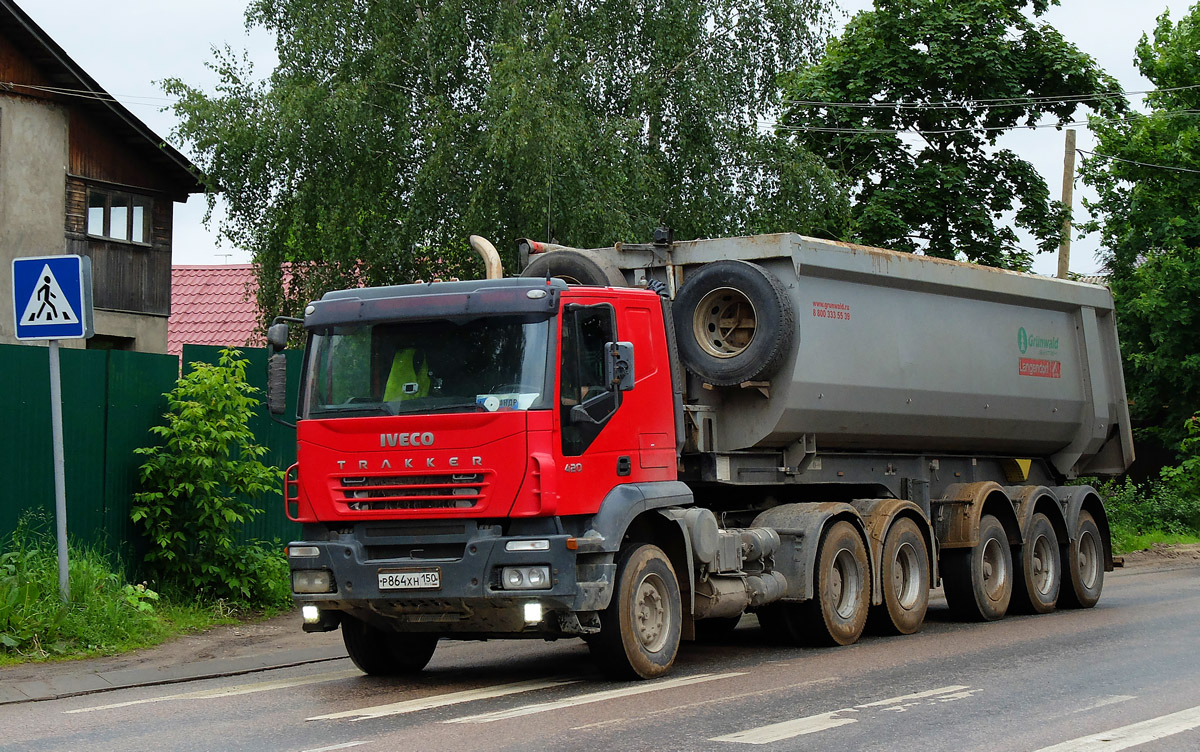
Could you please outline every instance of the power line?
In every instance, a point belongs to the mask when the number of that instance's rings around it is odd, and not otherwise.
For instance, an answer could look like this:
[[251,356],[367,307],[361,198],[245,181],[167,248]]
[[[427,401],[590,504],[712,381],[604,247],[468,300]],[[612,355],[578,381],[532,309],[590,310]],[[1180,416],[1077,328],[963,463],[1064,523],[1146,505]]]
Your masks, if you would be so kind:
[[910,109],[921,110],[986,108],[1012,106],[1021,106],[1031,104],[1077,104],[1092,101],[1137,95],[1144,95],[1175,92],[1200,88],[1200,84],[1147,90],[1137,90],[1070,95],[993,98],[989,99],[949,100],[928,102],[878,101],[839,102],[816,100],[782,100],[783,104],[817,107],[862,109]]
[[[938,129],[905,128],[901,129],[843,127],[837,126],[821,126],[789,125],[778,122],[770,123],[760,123],[762,127],[793,132],[807,132],[852,135],[899,135],[903,134],[922,135],[944,135],[973,132],[994,132],[1014,130],[1030,130],[1086,126],[1094,122],[1116,123],[1127,122],[1129,118],[1094,117],[1089,121],[1077,121],[1054,123],[1039,123],[1024,125],[992,126],[973,126]],[[1171,116],[1200,115],[1200,110],[1155,111],[1152,115]],[[1148,117],[1135,112],[1136,117]]]
[[1200,170],[1187,168],[1146,163],[1098,153],[1081,149],[1076,149],[1079,153],[1092,156],[1103,159],[1149,168],[1188,173],[1200,174]]
[[158,106],[157,103],[173,101],[165,97],[157,97],[128,95],[122,100],[118,100],[114,95],[97,91],[11,82],[9,82],[0,82],[0,87],[10,91],[18,88],[56,95],[109,103],[123,104],[127,101],[136,104],[151,106]]

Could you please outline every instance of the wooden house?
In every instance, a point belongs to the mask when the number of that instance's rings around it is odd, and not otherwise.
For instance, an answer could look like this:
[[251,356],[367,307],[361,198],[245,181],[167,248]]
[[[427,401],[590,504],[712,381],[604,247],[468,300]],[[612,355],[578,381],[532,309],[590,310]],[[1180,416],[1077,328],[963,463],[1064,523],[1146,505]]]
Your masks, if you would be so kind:
[[[65,342],[64,346],[166,352],[171,298],[172,205],[204,190],[191,163],[100,87],[11,0],[0,0],[0,269],[0,300],[12,310],[11,258],[69,253],[92,258],[95,338]],[[14,343],[14,318],[11,312],[0,316],[0,343]]]

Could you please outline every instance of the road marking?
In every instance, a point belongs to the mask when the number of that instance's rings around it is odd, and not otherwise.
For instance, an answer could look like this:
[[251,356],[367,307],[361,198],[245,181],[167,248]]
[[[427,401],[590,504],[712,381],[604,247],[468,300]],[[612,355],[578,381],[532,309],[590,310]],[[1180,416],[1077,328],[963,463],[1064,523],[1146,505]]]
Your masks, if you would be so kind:
[[1076,713],[1085,712],[1134,699],[1136,699],[1136,696],[1115,695],[1101,698],[1090,705],[1075,711]]
[[1174,713],[1068,741],[1038,750],[1037,752],[1088,752],[1102,748],[1106,752],[1125,749],[1194,729],[1200,726],[1200,706]]
[[330,720],[349,718],[355,721],[416,712],[456,704],[566,685],[579,682],[579,679],[549,679],[545,680],[531,680],[507,684],[460,691],[388,704],[306,718],[307,721]]
[[214,689],[167,695],[64,711],[68,714],[91,712],[166,701],[212,699],[301,686],[338,680],[362,675],[362,671],[354,670],[335,671],[292,679],[281,679]]
[[969,687],[960,685],[951,685],[945,687],[913,693],[887,699],[859,705],[854,707],[861,709],[880,707],[899,704],[940,695],[949,695],[953,693],[956,695],[970,689]]
[[303,752],[333,752],[337,750],[347,749],[369,743],[366,741],[355,741],[324,747],[305,750]]
[[859,718],[841,717],[841,714],[859,714],[861,710],[878,709],[903,711],[922,700],[944,702],[968,697],[973,693],[968,686],[952,685],[863,704],[853,707],[763,726],[709,739],[709,741],[752,744],[767,744],[835,728],[859,722]]
[[505,710],[469,716],[443,721],[443,723],[486,723],[545,712],[673,688],[745,675],[746,671],[720,674],[702,674],[690,677],[640,684],[623,688],[591,693],[565,699],[521,706]]

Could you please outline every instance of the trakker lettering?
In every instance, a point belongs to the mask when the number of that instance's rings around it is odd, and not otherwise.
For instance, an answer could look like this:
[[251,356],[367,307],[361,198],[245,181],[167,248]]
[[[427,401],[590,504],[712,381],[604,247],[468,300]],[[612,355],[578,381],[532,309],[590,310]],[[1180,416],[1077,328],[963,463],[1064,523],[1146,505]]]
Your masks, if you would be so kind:
[[434,443],[434,434],[431,432],[413,432],[409,433],[380,433],[380,446],[385,448],[392,447],[423,446],[432,446]]
[[[468,463],[468,458],[461,458],[457,456],[445,458],[448,467],[461,467]],[[414,469],[414,458],[394,459],[394,463],[401,463],[404,469]],[[415,460],[419,462],[423,459],[425,468],[436,468],[436,458],[427,457]],[[469,459],[470,467],[482,467],[482,457],[473,455]],[[392,459],[384,459],[377,469],[382,470],[392,469],[394,465]],[[356,460],[358,470],[371,470],[370,462],[366,460]],[[335,461],[340,470],[344,470],[348,460]]]

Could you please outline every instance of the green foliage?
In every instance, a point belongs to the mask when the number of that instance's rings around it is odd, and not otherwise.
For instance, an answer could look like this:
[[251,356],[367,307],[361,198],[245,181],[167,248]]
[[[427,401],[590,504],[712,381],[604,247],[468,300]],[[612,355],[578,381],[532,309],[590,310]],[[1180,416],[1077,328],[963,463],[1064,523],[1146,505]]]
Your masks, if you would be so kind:
[[656,225],[669,224],[680,238],[783,229],[828,236],[842,234],[849,209],[840,183],[819,161],[758,127],[777,108],[776,76],[821,46],[830,0],[692,0],[667,4],[547,2],[422,4],[403,0],[254,0],[246,21],[276,34],[279,64],[265,82],[244,59],[225,49],[210,64],[222,81],[212,94],[171,79],[163,87],[177,97],[178,137],[190,145],[211,189],[220,190],[229,210],[220,230],[225,240],[251,251],[259,268],[258,306],[269,314],[293,313],[326,290],[358,284],[388,284],[447,274],[478,276],[480,263],[466,248],[469,233],[492,238],[513,270],[516,238],[530,235],[584,248],[647,238]]
[[159,595],[144,585],[126,585],[108,560],[96,549],[70,545],[68,550],[70,602],[65,604],[60,599],[56,542],[46,531],[45,521],[28,515],[23,517],[14,533],[0,548],[0,659],[19,657],[30,658],[111,652],[131,645],[146,644],[158,639],[166,632],[155,613]]
[[236,537],[241,526],[263,512],[252,500],[278,487],[283,473],[260,462],[266,450],[256,443],[247,423],[259,401],[253,396],[257,390],[245,381],[246,362],[237,350],[222,350],[217,365],[195,362],[167,396],[168,406],[164,424],[150,429],[163,443],[135,450],[146,459],[139,472],[145,491],[135,494],[131,515],[151,543],[144,562],[167,585],[204,598],[221,598],[250,606],[282,604],[281,587],[287,588],[286,561],[259,542],[239,544]]
[[1035,237],[1038,253],[1054,250],[1059,243],[1066,208],[1049,198],[1049,189],[1033,167],[1010,150],[994,148],[998,137],[1007,130],[1036,123],[1042,115],[1069,122],[1080,98],[1106,115],[1125,107],[1123,98],[1085,99],[1092,94],[1121,91],[1118,83],[1053,28],[1036,20],[1053,0],[876,0],[874,10],[856,14],[819,62],[801,67],[783,80],[787,107],[780,131],[791,131],[795,141],[823,158],[854,188],[852,239],[875,245],[1015,269],[1028,269],[1033,254],[1021,246],[1005,215],[1015,212],[1015,224]]
[[1097,139],[1096,156],[1086,159],[1081,170],[1085,181],[1095,189],[1098,199],[1085,203],[1096,219],[1085,228],[1100,231],[1118,314],[1117,320],[1133,419],[1148,427],[1143,431],[1172,446],[1184,437],[1182,426],[1200,402],[1200,206],[1200,90],[1191,88],[1200,77],[1200,6],[1196,6],[1176,25],[1165,12],[1159,19],[1152,42],[1144,35],[1135,50],[1137,68],[1159,89],[1146,97],[1147,114],[1133,113],[1118,121],[1091,120]]
[[1200,415],[1187,421],[1188,437],[1181,442],[1180,449],[1182,460],[1178,466],[1162,468],[1159,480],[1140,485],[1127,478],[1102,485],[1100,489],[1107,499],[1107,509],[1113,532],[1114,545],[1123,551],[1135,550],[1148,542],[1184,542],[1200,536]]

